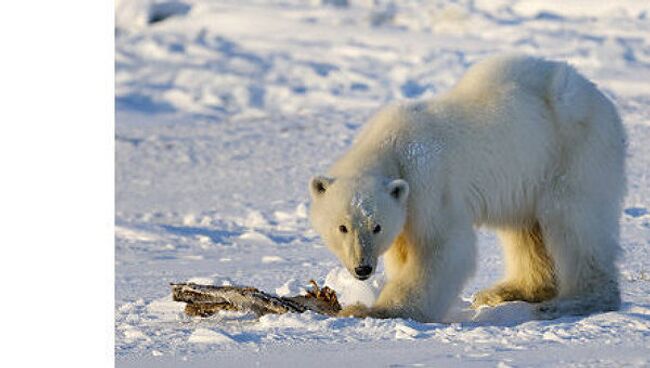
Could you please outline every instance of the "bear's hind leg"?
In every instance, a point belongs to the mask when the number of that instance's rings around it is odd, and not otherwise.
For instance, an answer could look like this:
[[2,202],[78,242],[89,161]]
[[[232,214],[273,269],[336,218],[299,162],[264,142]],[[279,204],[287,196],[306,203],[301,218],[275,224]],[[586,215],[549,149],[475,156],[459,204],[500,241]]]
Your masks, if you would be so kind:
[[547,217],[542,220],[542,230],[547,241],[549,252],[555,261],[558,286],[558,298],[542,304],[537,309],[540,318],[554,318],[564,315],[584,315],[596,312],[616,310],[620,307],[620,294],[618,284],[618,273],[615,261],[619,252],[618,235],[618,214],[615,207],[616,199],[598,198],[591,201],[575,201],[571,203],[565,202],[548,213]]
[[535,303],[552,299],[557,293],[553,263],[545,246],[539,223],[535,222],[532,226],[518,228],[502,229],[499,232],[506,258],[506,276],[504,280],[490,288],[476,294],[473,301],[474,308],[484,305],[494,306],[504,302],[520,300]]

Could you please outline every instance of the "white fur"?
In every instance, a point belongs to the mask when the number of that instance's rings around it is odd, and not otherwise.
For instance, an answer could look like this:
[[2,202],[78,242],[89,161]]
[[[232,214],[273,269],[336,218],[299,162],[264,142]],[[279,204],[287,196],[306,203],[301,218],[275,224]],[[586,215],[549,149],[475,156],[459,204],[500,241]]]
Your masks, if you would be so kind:
[[[510,299],[544,303],[538,308],[543,317],[617,309],[620,303],[615,261],[619,252],[618,221],[625,184],[624,171],[625,134],[615,107],[595,86],[566,64],[523,56],[507,55],[490,58],[472,67],[451,91],[426,101],[388,106],[371,119],[349,151],[332,166],[327,176],[312,179],[312,224],[351,273],[360,265],[376,266],[377,258],[384,254],[388,281],[373,308],[354,306],[342,315],[412,318],[423,321],[440,321],[475,269],[476,257],[474,226],[486,225],[497,229],[504,243],[507,265],[506,280],[476,296],[475,304],[497,304]],[[396,197],[390,193],[397,184],[402,190]],[[342,223],[350,230],[345,234],[338,230]],[[371,231],[379,223],[382,229],[377,235]]]

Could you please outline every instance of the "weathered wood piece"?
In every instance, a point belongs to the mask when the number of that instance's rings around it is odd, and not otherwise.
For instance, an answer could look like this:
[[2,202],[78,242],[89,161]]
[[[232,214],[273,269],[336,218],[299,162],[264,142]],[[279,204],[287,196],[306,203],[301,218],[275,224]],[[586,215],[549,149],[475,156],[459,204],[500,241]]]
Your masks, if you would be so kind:
[[334,290],[327,287],[320,288],[315,281],[311,280],[312,288],[307,294],[290,297],[280,297],[269,294],[252,287],[222,286],[201,285],[192,283],[171,283],[173,300],[187,303],[185,313],[190,316],[206,317],[214,314],[221,310],[251,311],[260,316],[266,314],[280,314],[290,312],[301,313],[308,310],[327,315],[336,315],[341,309]]

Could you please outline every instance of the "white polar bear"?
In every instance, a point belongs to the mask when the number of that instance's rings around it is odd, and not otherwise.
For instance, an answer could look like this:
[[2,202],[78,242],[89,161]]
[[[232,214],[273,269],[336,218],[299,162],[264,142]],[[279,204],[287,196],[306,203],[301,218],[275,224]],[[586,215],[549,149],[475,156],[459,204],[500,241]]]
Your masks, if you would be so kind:
[[624,172],[625,133],[615,107],[595,86],[566,64],[524,56],[502,55],[474,65],[451,91],[426,101],[399,104],[380,111],[362,131],[351,148],[330,169],[328,175],[312,178],[310,185],[312,197],[311,223],[353,276],[365,280],[376,268],[378,256],[384,255],[388,280],[374,306],[368,308],[358,305],[344,309],[340,315],[410,318],[421,321],[441,321],[475,269],[476,257],[474,226],[483,225],[496,228],[504,245],[507,267],[505,280],[475,296],[474,306],[517,300],[542,303],[536,309],[543,319],[565,314],[581,314],[618,309],[620,302],[615,261],[618,253],[619,217],[625,185]]

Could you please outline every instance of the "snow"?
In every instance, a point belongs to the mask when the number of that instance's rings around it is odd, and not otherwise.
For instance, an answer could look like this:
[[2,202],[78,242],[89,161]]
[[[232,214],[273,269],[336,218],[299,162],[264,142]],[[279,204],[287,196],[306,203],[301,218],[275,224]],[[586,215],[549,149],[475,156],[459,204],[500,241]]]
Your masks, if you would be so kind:
[[325,278],[324,286],[328,286],[337,292],[337,297],[342,306],[352,305],[359,303],[363,304],[367,306],[371,306],[377,298],[381,289],[385,281],[383,275],[374,274],[367,280],[361,281],[352,276],[344,267],[338,267],[331,270]]
[[[649,366],[650,362],[650,147],[650,5],[642,1],[618,1],[605,4],[574,0],[560,2],[503,0],[493,1],[304,1],[296,0],[200,1],[119,0],[116,4],[116,275],[115,336],[117,365],[126,367],[209,366],[285,366],[288,361],[297,366],[609,366]],[[495,235],[482,229],[479,233],[480,268],[445,321],[426,324],[405,320],[330,318],[310,313],[256,318],[250,314],[229,312],[202,319],[185,317],[182,304],[171,301],[169,282],[189,281],[219,285],[249,285],[284,296],[304,292],[310,279],[336,289],[343,305],[374,302],[384,280],[382,270],[364,283],[351,277],[308,225],[308,178],[321,172],[348,147],[366,119],[381,106],[391,101],[424,99],[449,88],[473,62],[500,51],[515,51],[568,61],[595,82],[617,103],[629,134],[628,173],[629,188],[622,217],[621,310],[584,317],[566,317],[551,321],[534,321],[529,304],[517,302],[475,311],[468,307],[472,294],[499,279],[503,262]],[[414,156],[423,149],[413,146]]]
[[282,297],[287,296],[297,295],[306,293],[306,290],[301,284],[298,280],[294,279],[290,279],[281,286],[275,289],[275,294]]
[[359,191],[352,196],[350,204],[350,208],[356,208],[359,214],[361,214],[363,218],[367,219],[370,223],[374,223],[374,211],[373,213],[374,208],[372,200],[364,197]]
[[261,261],[263,262],[261,263],[280,263],[285,261],[284,259],[278,256],[263,256]]
[[231,338],[224,334],[219,331],[214,330],[205,328],[197,328],[191,335],[188,339],[188,343],[201,344],[228,344],[234,342]]

